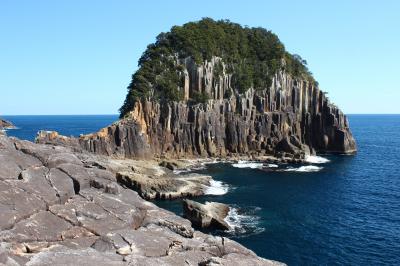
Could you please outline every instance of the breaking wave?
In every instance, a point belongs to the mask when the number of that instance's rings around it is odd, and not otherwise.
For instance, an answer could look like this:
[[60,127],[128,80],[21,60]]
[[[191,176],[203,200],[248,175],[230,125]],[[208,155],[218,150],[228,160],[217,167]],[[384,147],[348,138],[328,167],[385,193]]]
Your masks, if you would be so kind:
[[301,166],[297,168],[288,168],[283,171],[294,172],[317,172],[323,169],[323,167],[320,167],[312,165],[308,165],[304,166]]
[[194,162],[193,165],[190,166],[186,168],[182,168],[176,169],[173,171],[175,174],[189,173],[190,172],[203,170],[207,168],[207,165],[216,164],[221,162],[219,161],[215,159],[216,160],[210,160],[201,162],[197,161],[192,161]]
[[259,163],[247,161],[239,161],[236,163],[232,164],[233,167],[240,168],[244,168],[259,169],[263,167],[263,163]]
[[229,189],[229,185],[222,182],[221,181],[211,180],[210,182],[210,186],[205,186],[205,187],[204,191],[205,195],[223,195],[227,193]]
[[331,161],[323,157],[318,156],[314,156],[308,155],[305,157],[305,161],[309,163],[316,164],[318,164],[327,163]]
[[190,172],[202,170],[206,169],[206,165],[200,164],[202,165],[198,165],[194,166],[184,169],[177,169],[173,170],[173,173],[178,174],[188,173]]
[[235,207],[231,207],[227,216],[224,220],[228,223],[232,230],[227,231],[228,234],[234,235],[237,237],[244,237],[249,235],[258,234],[266,230],[260,226],[261,218],[255,214],[262,209],[258,207],[251,207],[245,210],[240,208]]

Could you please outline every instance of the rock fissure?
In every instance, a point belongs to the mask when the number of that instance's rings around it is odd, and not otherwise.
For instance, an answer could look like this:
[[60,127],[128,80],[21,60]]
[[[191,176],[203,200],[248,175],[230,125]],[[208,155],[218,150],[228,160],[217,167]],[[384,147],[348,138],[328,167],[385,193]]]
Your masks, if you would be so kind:
[[70,177],[73,183],[73,186],[75,194],[79,194],[80,190],[80,185],[78,180],[71,175],[65,170],[61,168],[56,168],[65,174]]

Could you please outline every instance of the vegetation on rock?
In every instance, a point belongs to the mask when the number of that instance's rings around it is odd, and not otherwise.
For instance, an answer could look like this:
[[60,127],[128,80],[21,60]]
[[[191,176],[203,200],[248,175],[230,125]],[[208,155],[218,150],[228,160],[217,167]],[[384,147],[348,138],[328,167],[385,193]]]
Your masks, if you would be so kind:
[[[149,45],[139,60],[139,68],[133,75],[124,104],[120,109],[121,117],[133,109],[134,103],[141,98],[151,98],[163,101],[178,101],[183,99],[182,89],[184,80],[184,66],[179,64],[177,58],[185,58],[190,57],[199,65],[215,56],[222,58],[227,67],[226,71],[232,74],[233,87],[238,93],[242,93],[250,88],[261,89],[268,88],[271,84],[273,75],[279,70],[283,70],[295,77],[315,82],[306,65],[306,61],[299,56],[288,53],[276,35],[266,29],[258,27],[254,28],[245,27],[227,20],[216,21],[209,18],[205,18],[197,22],[192,22],[179,26],[174,26],[169,32],[159,34],[155,43]],[[207,95],[201,95],[195,94],[191,100],[204,103],[207,99]],[[220,62],[214,71],[216,75],[221,75],[224,71]]]

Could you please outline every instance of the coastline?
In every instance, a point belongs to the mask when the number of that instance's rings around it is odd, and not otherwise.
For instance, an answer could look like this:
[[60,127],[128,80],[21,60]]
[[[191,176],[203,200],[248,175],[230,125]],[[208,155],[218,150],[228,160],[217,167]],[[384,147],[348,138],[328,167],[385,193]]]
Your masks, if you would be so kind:
[[[75,151],[67,147],[37,144],[10,137],[0,136],[0,152],[1,158],[0,174],[2,186],[2,198],[15,204],[13,208],[5,209],[2,216],[0,237],[2,258],[9,264],[46,265],[70,264],[78,259],[83,259],[89,263],[101,265],[151,264],[182,265],[188,262],[195,264],[202,263],[206,265],[218,262],[224,265],[246,264],[250,265],[282,265],[281,263],[260,258],[251,251],[237,243],[224,237],[211,236],[194,230],[189,221],[161,208],[139,197],[138,193],[119,184],[115,173],[128,165],[138,173],[149,170],[153,174],[162,170],[157,161],[122,160],[104,156]],[[18,164],[23,168],[14,167]],[[21,201],[18,197],[26,199]]]

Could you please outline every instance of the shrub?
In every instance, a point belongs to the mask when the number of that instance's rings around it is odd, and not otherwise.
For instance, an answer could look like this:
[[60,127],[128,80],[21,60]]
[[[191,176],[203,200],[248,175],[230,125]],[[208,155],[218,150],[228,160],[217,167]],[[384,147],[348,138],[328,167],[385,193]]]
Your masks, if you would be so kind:
[[[297,55],[292,55],[285,51],[284,46],[275,34],[263,28],[254,28],[244,27],[226,20],[215,21],[209,18],[204,18],[200,21],[187,23],[182,26],[173,26],[169,32],[158,34],[155,44],[150,44],[139,60],[139,68],[132,78],[124,104],[119,110],[122,117],[134,106],[134,101],[151,96],[162,101],[177,101],[182,99],[182,93],[179,89],[182,85],[181,77],[183,68],[175,63],[176,55],[181,58],[192,57],[197,65],[215,56],[221,57],[226,65],[226,72],[233,75],[233,86],[241,94],[251,87],[258,89],[265,89],[271,85],[272,77],[278,70],[282,69],[297,78],[302,78],[316,83],[308,69],[306,61]],[[223,71],[222,63],[218,63],[214,70],[214,76],[222,75]],[[204,101],[205,96],[197,95],[195,100]],[[281,64],[282,60],[286,61],[284,65]]]

